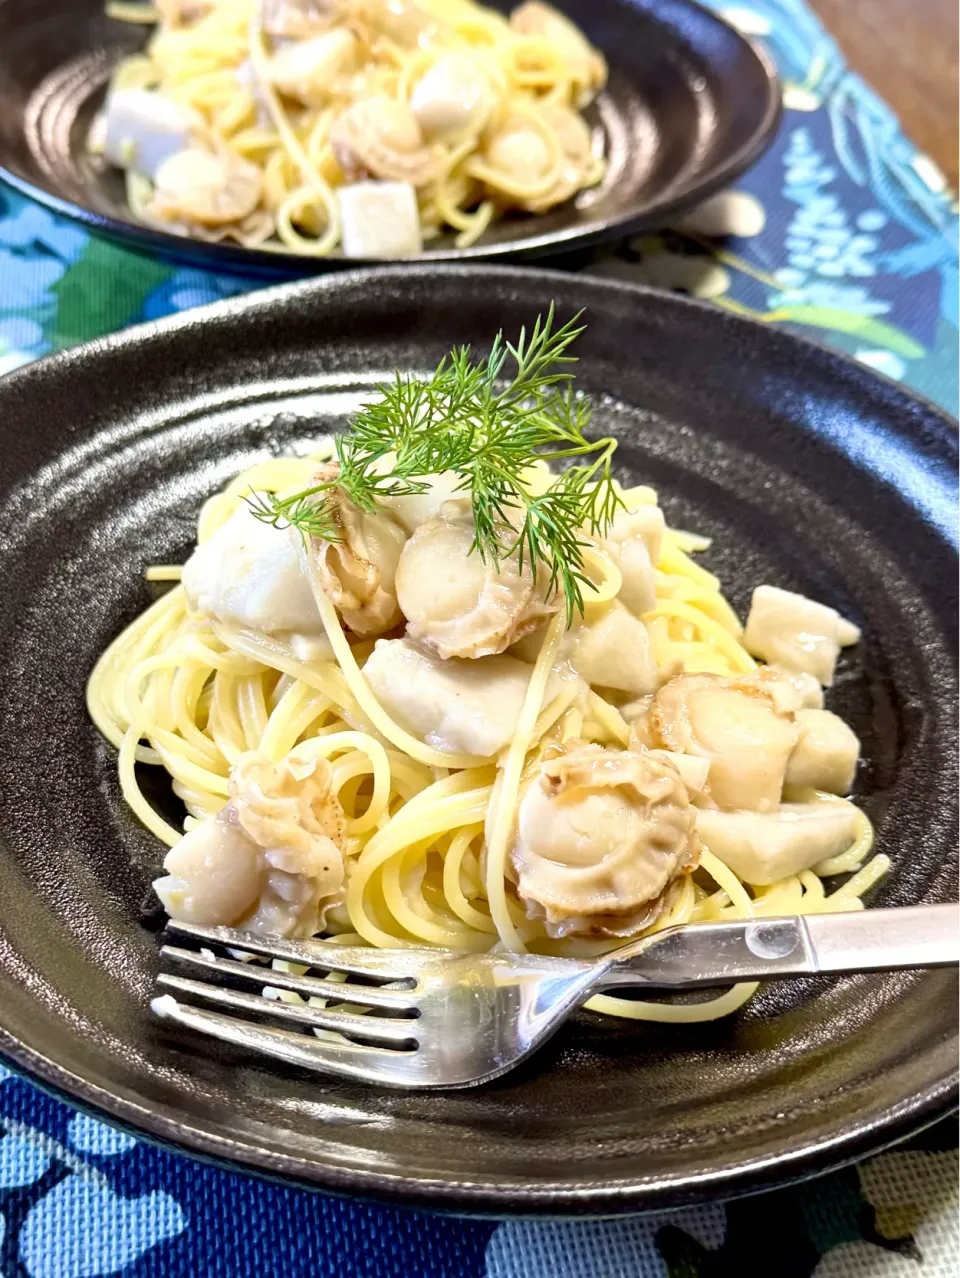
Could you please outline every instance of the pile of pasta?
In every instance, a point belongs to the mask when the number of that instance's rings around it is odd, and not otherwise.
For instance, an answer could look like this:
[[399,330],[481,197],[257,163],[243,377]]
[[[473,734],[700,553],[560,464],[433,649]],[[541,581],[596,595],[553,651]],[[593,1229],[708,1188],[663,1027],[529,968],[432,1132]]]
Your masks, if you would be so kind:
[[[342,249],[349,256],[393,256],[417,250],[390,240],[378,249],[376,231],[353,228],[358,252],[347,243],[350,219],[394,223],[406,213],[405,190],[364,207],[371,182],[407,187],[420,240],[428,242],[449,230],[460,249],[474,244],[492,222],[513,210],[540,214],[600,181],[606,168],[600,138],[595,139],[581,113],[606,81],[605,60],[567,19],[538,0],[528,0],[508,18],[471,0],[156,0],[156,4],[113,3],[107,12],[118,19],[158,24],[143,54],[127,58],[115,71],[107,101],[108,132],[111,102],[119,91],[144,90],[165,99],[163,127],[189,130],[173,112],[188,109],[203,126],[181,145],[222,156],[223,190],[208,198],[216,165],[181,162],[176,172],[126,162],[113,146],[111,159],[125,167],[129,205],[138,219],[180,233],[319,257]],[[135,152],[141,114],[152,115],[150,99],[133,104],[128,145]],[[360,200],[344,204],[343,192],[360,191]],[[102,127],[91,148],[103,150]],[[155,136],[159,117],[143,126]]]
[[[174,584],[104,652],[88,684],[89,711],[102,733],[119,749],[119,777],[126,801],[148,829],[171,847],[182,835],[148,804],[138,783],[137,765],[162,766],[187,810],[186,830],[221,809],[227,800],[230,768],[246,750],[278,762],[296,746],[330,762],[333,790],[346,815],[346,901],[326,915],[326,933],[342,943],[389,947],[424,944],[462,951],[484,951],[496,945],[564,956],[592,956],[619,943],[609,937],[550,936],[542,921],[527,915],[506,870],[507,839],[520,788],[538,767],[547,747],[573,740],[624,748],[630,730],[616,705],[569,682],[548,698],[549,677],[566,627],[562,612],[548,622],[512,742],[497,760],[476,760],[436,749],[404,730],[378,703],[362,673],[374,643],[350,636],[322,591],[316,598],[333,659],[300,661],[245,634],[190,613],[182,586]],[[743,882],[704,846],[696,872],[687,876],[654,928],[683,923],[861,908],[860,896],[889,868],[886,856],[869,857],[873,837],[869,820],[859,812],[856,838],[843,856],[760,889]],[[656,570],[656,606],[645,619],[659,666],[724,675],[748,674],[756,665],[739,640],[743,631],[715,578],[690,557],[709,545],[702,537],[667,528]],[[304,486],[328,451],[318,457],[273,459],[256,465],[206,502],[199,517],[198,542],[202,545],[228,519],[248,492],[280,492]],[[589,1004],[597,1010],[637,1019],[683,1022],[708,1020],[732,1012],[757,988],[746,983],[700,1003],[650,1002],[603,996]],[[586,602],[603,602],[617,591],[616,568],[600,554],[586,560],[593,585]],[[657,501],[649,487],[622,491],[628,510]],[[149,581],[178,583],[178,566],[148,568]],[[828,896],[823,878],[851,871],[853,876]],[[550,479],[545,467],[529,476],[532,489]]]

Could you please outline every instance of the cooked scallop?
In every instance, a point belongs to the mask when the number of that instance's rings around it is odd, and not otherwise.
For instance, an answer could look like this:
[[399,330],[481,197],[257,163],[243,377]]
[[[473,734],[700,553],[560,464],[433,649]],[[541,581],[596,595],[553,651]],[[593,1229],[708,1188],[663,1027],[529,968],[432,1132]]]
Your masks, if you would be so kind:
[[760,813],[748,811],[726,812],[713,809],[700,809],[697,814],[697,830],[703,845],[747,883],[764,886],[811,868],[822,860],[840,855],[853,845],[857,834],[858,813],[850,803],[783,803],[777,812]]
[[703,757],[663,750],[652,752],[671,763],[677,771],[692,801],[704,796],[708,783],[711,762]]
[[211,153],[197,146],[169,155],[156,169],[154,194],[146,208],[154,216],[172,222],[186,221],[208,227],[216,227],[241,222],[257,209],[262,193],[262,176],[257,166],[230,152]]
[[523,116],[510,116],[492,130],[485,140],[482,156],[492,167],[512,180],[526,185],[547,177],[552,164],[552,154],[550,146],[542,133]]
[[738,689],[750,695],[767,697],[777,714],[792,718],[809,700],[809,686],[795,678],[788,677],[781,671],[772,667],[760,666],[750,673],[737,676],[732,680]]
[[558,599],[546,600],[542,573],[535,582],[528,562],[521,569],[516,553],[502,558],[498,567],[471,550],[475,529],[469,501],[452,500],[443,504],[438,515],[420,526],[402,549],[395,582],[400,607],[408,622],[408,634],[443,657],[477,658],[501,653],[524,634],[540,626],[546,617],[559,607]]
[[327,908],[342,902],[345,875],[343,853],[345,822],[342,807],[331,789],[331,764],[300,747],[276,764],[254,752],[242,754],[230,774],[228,805],[190,831],[169,851],[163,865],[167,875],[155,881],[154,888],[172,918],[204,925],[227,925],[248,931],[291,936],[311,936],[322,927]]
[[406,639],[379,641],[362,669],[376,698],[401,725],[439,751],[494,756],[510,743],[516,728],[533,668],[509,656],[491,656],[475,660],[443,659]]
[[301,567],[297,540],[299,536],[293,529],[281,529],[257,519],[245,501],[207,541],[196,547],[183,569],[182,582],[191,610],[231,626],[271,634],[293,633],[319,638],[325,634],[309,582]]
[[185,835],[168,853],[163,863],[167,875],[156,880],[153,886],[171,918],[205,925],[220,924],[231,925],[251,915],[262,894],[266,871],[261,848],[247,836],[240,826],[234,809],[227,805],[216,816],[208,818]]
[[772,664],[764,668],[769,672],[776,675],[777,679],[793,688],[799,699],[799,704],[796,708],[815,709],[823,709],[824,703],[823,687],[814,676],[805,672],[792,670],[776,664]]
[[384,35],[387,39],[405,49],[414,49],[427,46],[438,24],[415,0],[352,0],[350,7],[354,17],[374,32]]
[[622,529],[621,541],[624,536],[629,537],[639,536],[644,542],[652,565],[657,566],[661,556],[664,536],[666,531],[666,521],[662,510],[656,504],[646,503],[637,506],[634,510],[618,512],[613,521],[614,536]]
[[334,152],[348,182],[356,181],[370,176],[388,181],[408,183],[415,188],[426,186],[437,176],[438,166],[434,149],[426,143],[418,121],[407,103],[380,94],[353,102],[336,117],[331,126],[329,137]]
[[518,812],[516,837],[511,856],[519,895],[531,917],[542,917],[549,935],[588,934],[628,936],[651,924],[664,906],[667,891],[676,878],[697,866],[699,846],[695,830],[696,815],[676,768],[663,754],[572,743],[546,759],[523,793]]
[[556,180],[547,192],[521,202],[521,207],[532,213],[543,213],[569,199],[584,186],[588,172],[592,164],[592,140],[589,128],[581,116],[569,108],[559,104],[541,106],[541,114],[554,132],[560,151],[560,165]]
[[[327,494],[331,502],[340,540],[331,542],[314,539],[313,544],[320,583],[348,627],[358,636],[379,636],[402,622],[395,583],[398,562],[406,537],[401,525],[385,510],[370,513],[360,510],[342,488],[334,488]],[[317,481],[321,482],[337,476],[337,463],[332,463],[318,471]]]
[[[524,187],[548,185],[534,194],[518,196],[514,201],[517,207],[533,213],[541,213],[569,199],[582,185],[592,162],[592,144],[589,130],[581,117],[567,107],[554,104],[542,106],[540,110],[559,148],[558,156],[542,132],[524,115],[511,115],[495,126],[485,140],[482,157],[489,166],[510,181]],[[495,183],[491,181],[491,188],[503,198]],[[547,180],[556,166],[556,177]]]
[[103,150],[107,158],[118,167],[128,168],[154,179],[162,165],[172,156],[190,149],[205,132],[203,120],[192,108],[147,89],[121,89],[109,93],[105,107],[103,131]]
[[653,698],[644,720],[635,726],[645,745],[706,757],[710,762],[710,795],[721,809],[751,809],[761,812],[775,811],[779,803],[788,762],[799,735],[791,713],[779,713],[773,696],[762,681],[747,679],[733,680],[706,674],[682,675],[670,679]]
[[574,83],[574,104],[582,108],[590,102],[606,81],[606,68],[603,58],[584,38],[578,29],[560,12],[539,0],[528,0],[512,12],[509,24],[518,35],[537,37],[549,42],[561,52],[569,79]]
[[328,29],[338,9],[337,0],[262,0],[262,14],[263,32],[275,40],[296,41],[308,39]]
[[423,244],[419,210],[414,188],[406,182],[364,181],[339,187],[335,191],[341,219],[341,243],[344,256],[348,258],[396,258],[414,255],[421,251]]
[[793,789],[814,789],[841,795],[847,794],[852,786],[859,754],[859,742],[857,736],[837,715],[823,709],[800,709],[795,717],[800,736],[788,761],[785,784]]
[[744,635],[744,645],[751,654],[767,662],[814,676],[824,687],[832,684],[840,648],[858,643],[861,631],[832,608],[809,599],[803,595],[762,584],[754,590]]
[[255,112],[255,126],[259,129],[270,130],[273,126],[264,90],[259,76],[250,59],[246,58],[234,68],[234,75],[238,84],[249,93]]
[[283,94],[309,106],[324,106],[335,91],[338,81],[355,70],[358,65],[361,45],[357,37],[350,29],[339,27],[307,40],[282,46],[270,59],[266,68],[266,80]]
[[566,647],[567,658],[573,667],[591,686],[609,688],[639,696],[653,693],[659,685],[659,676],[648,633],[644,625],[616,599],[604,606],[589,608],[584,618],[570,634]]
[[642,506],[636,512],[618,511],[601,543],[603,549],[614,561],[623,576],[618,598],[637,618],[652,610],[656,603],[656,595],[654,566],[658,562],[665,523],[662,513],[657,506]]
[[471,128],[479,128],[489,113],[494,101],[489,78],[473,58],[452,54],[440,57],[415,83],[410,98],[410,107],[426,138],[442,140],[453,138]]
[[412,535],[420,526],[438,515],[443,504],[455,496],[463,481],[463,477],[453,471],[447,471],[440,474],[420,477],[420,481],[426,485],[426,491],[416,494],[384,498],[382,504],[403,527],[408,536]]

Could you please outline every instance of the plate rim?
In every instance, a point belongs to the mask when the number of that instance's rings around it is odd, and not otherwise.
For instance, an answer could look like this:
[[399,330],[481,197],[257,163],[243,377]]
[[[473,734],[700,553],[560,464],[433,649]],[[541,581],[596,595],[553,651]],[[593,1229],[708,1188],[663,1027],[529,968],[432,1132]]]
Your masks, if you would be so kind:
[[[308,257],[287,252],[250,248],[225,242],[212,243],[181,236],[96,211],[45,190],[0,164],[0,180],[23,196],[95,234],[136,250],[151,249],[164,257],[204,269],[204,263],[222,263],[222,269],[234,276],[246,274],[264,278],[306,278],[339,270],[401,264],[456,264],[462,262],[506,263],[568,253],[635,234],[711,197],[746,172],[772,145],[784,113],[781,78],[774,59],[762,43],[698,0],[678,0],[726,29],[754,59],[763,75],[766,93],[750,137],[721,164],[668,199],[656,201],[647,211],[610,218],[588,229],[570,227],[496,245],[477,244],[465,249],[425,249],[414,257],[403,259]],[[202,245],[202,251],[190,249],[189,245]],[[655,10],[649,16],[657,22]]]
[[[706,1169],[645,1181],[635,1175],[561,1184],[494,1174],[479,1182],[364,1168],[286,1154],[257,1145],[255,1137],[245,1143],[191,1126],[188,1118],[170,1118],[133,1098],[110,1092],[28,1044],[0,1025],[0,1054],[20,1073],[54,1095],[165,1148],[236,1171],[314,1190],[457,1214],[488,1216],[566,1216],[634,1214],[689,1204],[732,1199],[795,1182],[841,1167],[884,1149],[958,1107],[958,1071],[954,1068],[889,1108],[874,1121],[822,1137],[800,1149],[759,1157],[733,1169]],[[307,304],[327,291],[379,280],[426,276],[441,282],[475,279],[478,269],[462,264],[415,263],[378,269],[362,268],[277,285],[135,326],[34,361],[0,378],[0,393],[30,394],[34,378],[63,378],[78,362],[97,361],[159,337],[303,297]],[[690,310],[743,331],[766,333],[765,339],[807,346],[820,360],[827,356],[866,387],[878,383],[906,406],[920,406],[937,432],[937,445],[957,449],[957,423],[938,406],[837,351],[785,329],[772,329],[707,302],[605,277],[556,273],[541,268],[487,265],[482,272],[493,284],[577,287],[667,309]]]
[[[331,1164],[307,1163],[292,1156],[259,1150],[262,1157],[255,1161],[236,1152],[249,1153],[250,1146],[193,1129],[194,1141],[183,1139],[184,1123],[156,1117],[155,1113],[84,1082],[75,1092],[63,1084],[64,1069],[32,1050],[15,1057],[8,1045],[13,1039],[0,1025],[1,1060],[18,1077],[61,1102],[124,1131],[153,1146],[234,1173],[312,1192],[460,1217],[498,1219],[566,1219],[634,1216],[715,1202],[728,1202],[795,1185],[847,1167],[895,1146],[960,1109],[960,1079],[958,1071],[921,1096],[903,1103],[882,1127],[822,1141],[809,1150],[755,1160],[734,1172],[716,1170],[694,1174],[678,1190],[667,1180],[641,1185],[627,1177],[560,1187],[511,1177],[479,1183],[421,1177],[411,1181],[399,1173],[359,1171]],[[324,1175],[306,1175],[306,1167],[322,1171]],[[20,1057],[27,1055],[36,1058],[30,1067]],[[510,1194],[510,1210],[505,1210],[504,1195]]]
[[197,321],[231,316],[238,311],[297,294],[371,281],[421,274],[442,279],[470,278],[481,275],[504,279],[571,282],[649,300],[653,306],[661,303],[720,318],[723,323],[746,331],[763,332],[769,340],[797,343],[837,362],[866,386],[878,382],[908,405],[918,405],[938,421],[939,428],[947,431],[944,442],[960,454],[960,420],[926,395],[855,359],[852,355],[793,327],[765,324],[703,298],[626,279],[591,273],[589,269],[571,271],[540,264],[485,262],[480,267],[459,261],[424,261],[420,258],[386,263],[360,262],[344,269],[292,279],[274,280],[237,294],[123,327],[41,356],[0,375],[0,388],[14,380],[26,382],[35,371],[60,363],[67,364],[100,351],[118,349],[152,336],[196,326]]

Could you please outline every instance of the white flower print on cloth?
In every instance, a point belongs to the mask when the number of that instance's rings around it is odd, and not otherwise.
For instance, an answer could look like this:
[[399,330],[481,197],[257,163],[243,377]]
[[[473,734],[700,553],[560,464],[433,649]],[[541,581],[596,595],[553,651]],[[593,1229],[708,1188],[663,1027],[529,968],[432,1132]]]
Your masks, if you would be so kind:
[[857,1168],[863,1195],[874,1208],[878,1234],[891,1240],[910,1238],[912,1254],[904,1254],[867,1241],[846,1242],[826,1253],[816,1268],[813,1278],[922,1278],[925,1274],[956,1275],[960,1269],[957,1228],[957,1152],[906,1151],[882,1154]]
[[133,1149],[137,1142],[133,1137],[122,1131],[99,1121],[86,1114],[79,1113],[74,1116],[69,1125],[69,1140],[72,1148],[79,1152],[103,1156],[112,1156]]
[[708,1205],[620,1220],[576,1221],[546,1221],[524,1220],[503,1223],[495,1230],[486,1249],[486,1278],[594,1278],[671,1278],[656,1241],[657,1231],[668,1226],[685,1231],[712,1252],[723,1245],[727,1218],[723,1205]]
[[705,253],[687,254],[676,253],[667,248],[661,236],[649,235],[632,240],[625,250],[629,255],[617,260],[600,262],[594,269],[593,274],[623,279],[648,287],[681,291],[698,298],[715,299],[728,292],[731,282],[730,273],[711,256]]
[[16,1188],[32,1184],[39,1180],[50,1167],[53,1157],[49,1142],[38,1133],[28,1129],[23,1131],[9,1130],[0,1138],[0,1190]]
[[[836,195],[828,190],[838,173],[814,146],[808,128],[797,128],[792,132],[784,160],[783,195],[798,207],[791,221],[785,242],[788,265],[777,273],[777,277],[789,290],[770,301],[777,306],[804,304],[845,307],[861,314],[882,314],[890,311],[890,302],[872,300],[862,286],[838,283],[850,279],[867,279],[877,274],[877,267],[870,257],[879,248],[875,234],[853,225]],[[886,216],[878,210],[870,210],[866,217],[868,226],[880,230],[886,222]]]
[[762,233],[766,224],[766,212],[760,200],[749,192],[734,190],[725,190],[710,198],[672,223],[679,230],[714,238],[752,238]]
[[132,1261],[140,1258],[152,1247],[182,1232],[187,1223],[179,1205],[165,1193],[155,1192],[132,1199],[120,1198],[104,1183],[73,1174],[56,1184],[30,1211],[19,1233],[19,1255],[30,1278],[97,1278],[116,1273]]
[[[175,1199],[161,1190],[130,1197],[115,1192],[107,1172],[82,1155],[91,1155],[107,1160],[135,1148],[135,1139],[84,1114],[75,1114],[68,1123],[68,1146],[36,1128],[4,1117],[0,1146],[0,1206],[14,1199],[7,1197],[50,1178],[50,1187],[33,1203],[23,1217],[15,1240],[7,1238],[8,1221],[1,1215],[0,1247],[14,1246],[16,1260],[28,1278],[106,1278],[147,1254],[153,1247],[181,1234],[187,1227],[187,1217]],[[0,1065],[0,1084],[14,1076]]]
[[879,373],[893,380],[899,381],[903,378],[906,371],[906,363],[902,358],[893,352],[880,349],[859,349],[854,352],[854,358],[859,362]]

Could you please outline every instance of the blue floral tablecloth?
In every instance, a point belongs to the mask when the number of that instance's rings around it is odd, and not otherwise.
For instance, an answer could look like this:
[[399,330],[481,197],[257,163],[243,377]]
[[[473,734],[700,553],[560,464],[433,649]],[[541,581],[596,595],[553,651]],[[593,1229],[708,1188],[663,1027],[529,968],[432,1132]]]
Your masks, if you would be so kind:
[[[58,1103],[0,1067],[0,1278],[320,1278],[686,1278],[764,1275],[787,1278],[954,1278],[958,1271],[957,1121],[948,1120],[894,1151],[807,1185],[751,1200],[613,1222],[471,1222],[356,1204],[269,1185],[155,1149]],[[891,110],[847,68],[836,46],[801,0],[709,0],[713,7],[772,51],[784,80],[786,109],[777,140],[759,164],[735,186],[671,226],[619,245],[589,270],[710,298],[720,306],[809,334],[925,395],[955,415],[958,395],[958,225],[956,204],[936,166],[905,139]],[[256,281],[172,267],[101,241],[0,185],[0,374],[47,353],[134,323],[247,291]]]

